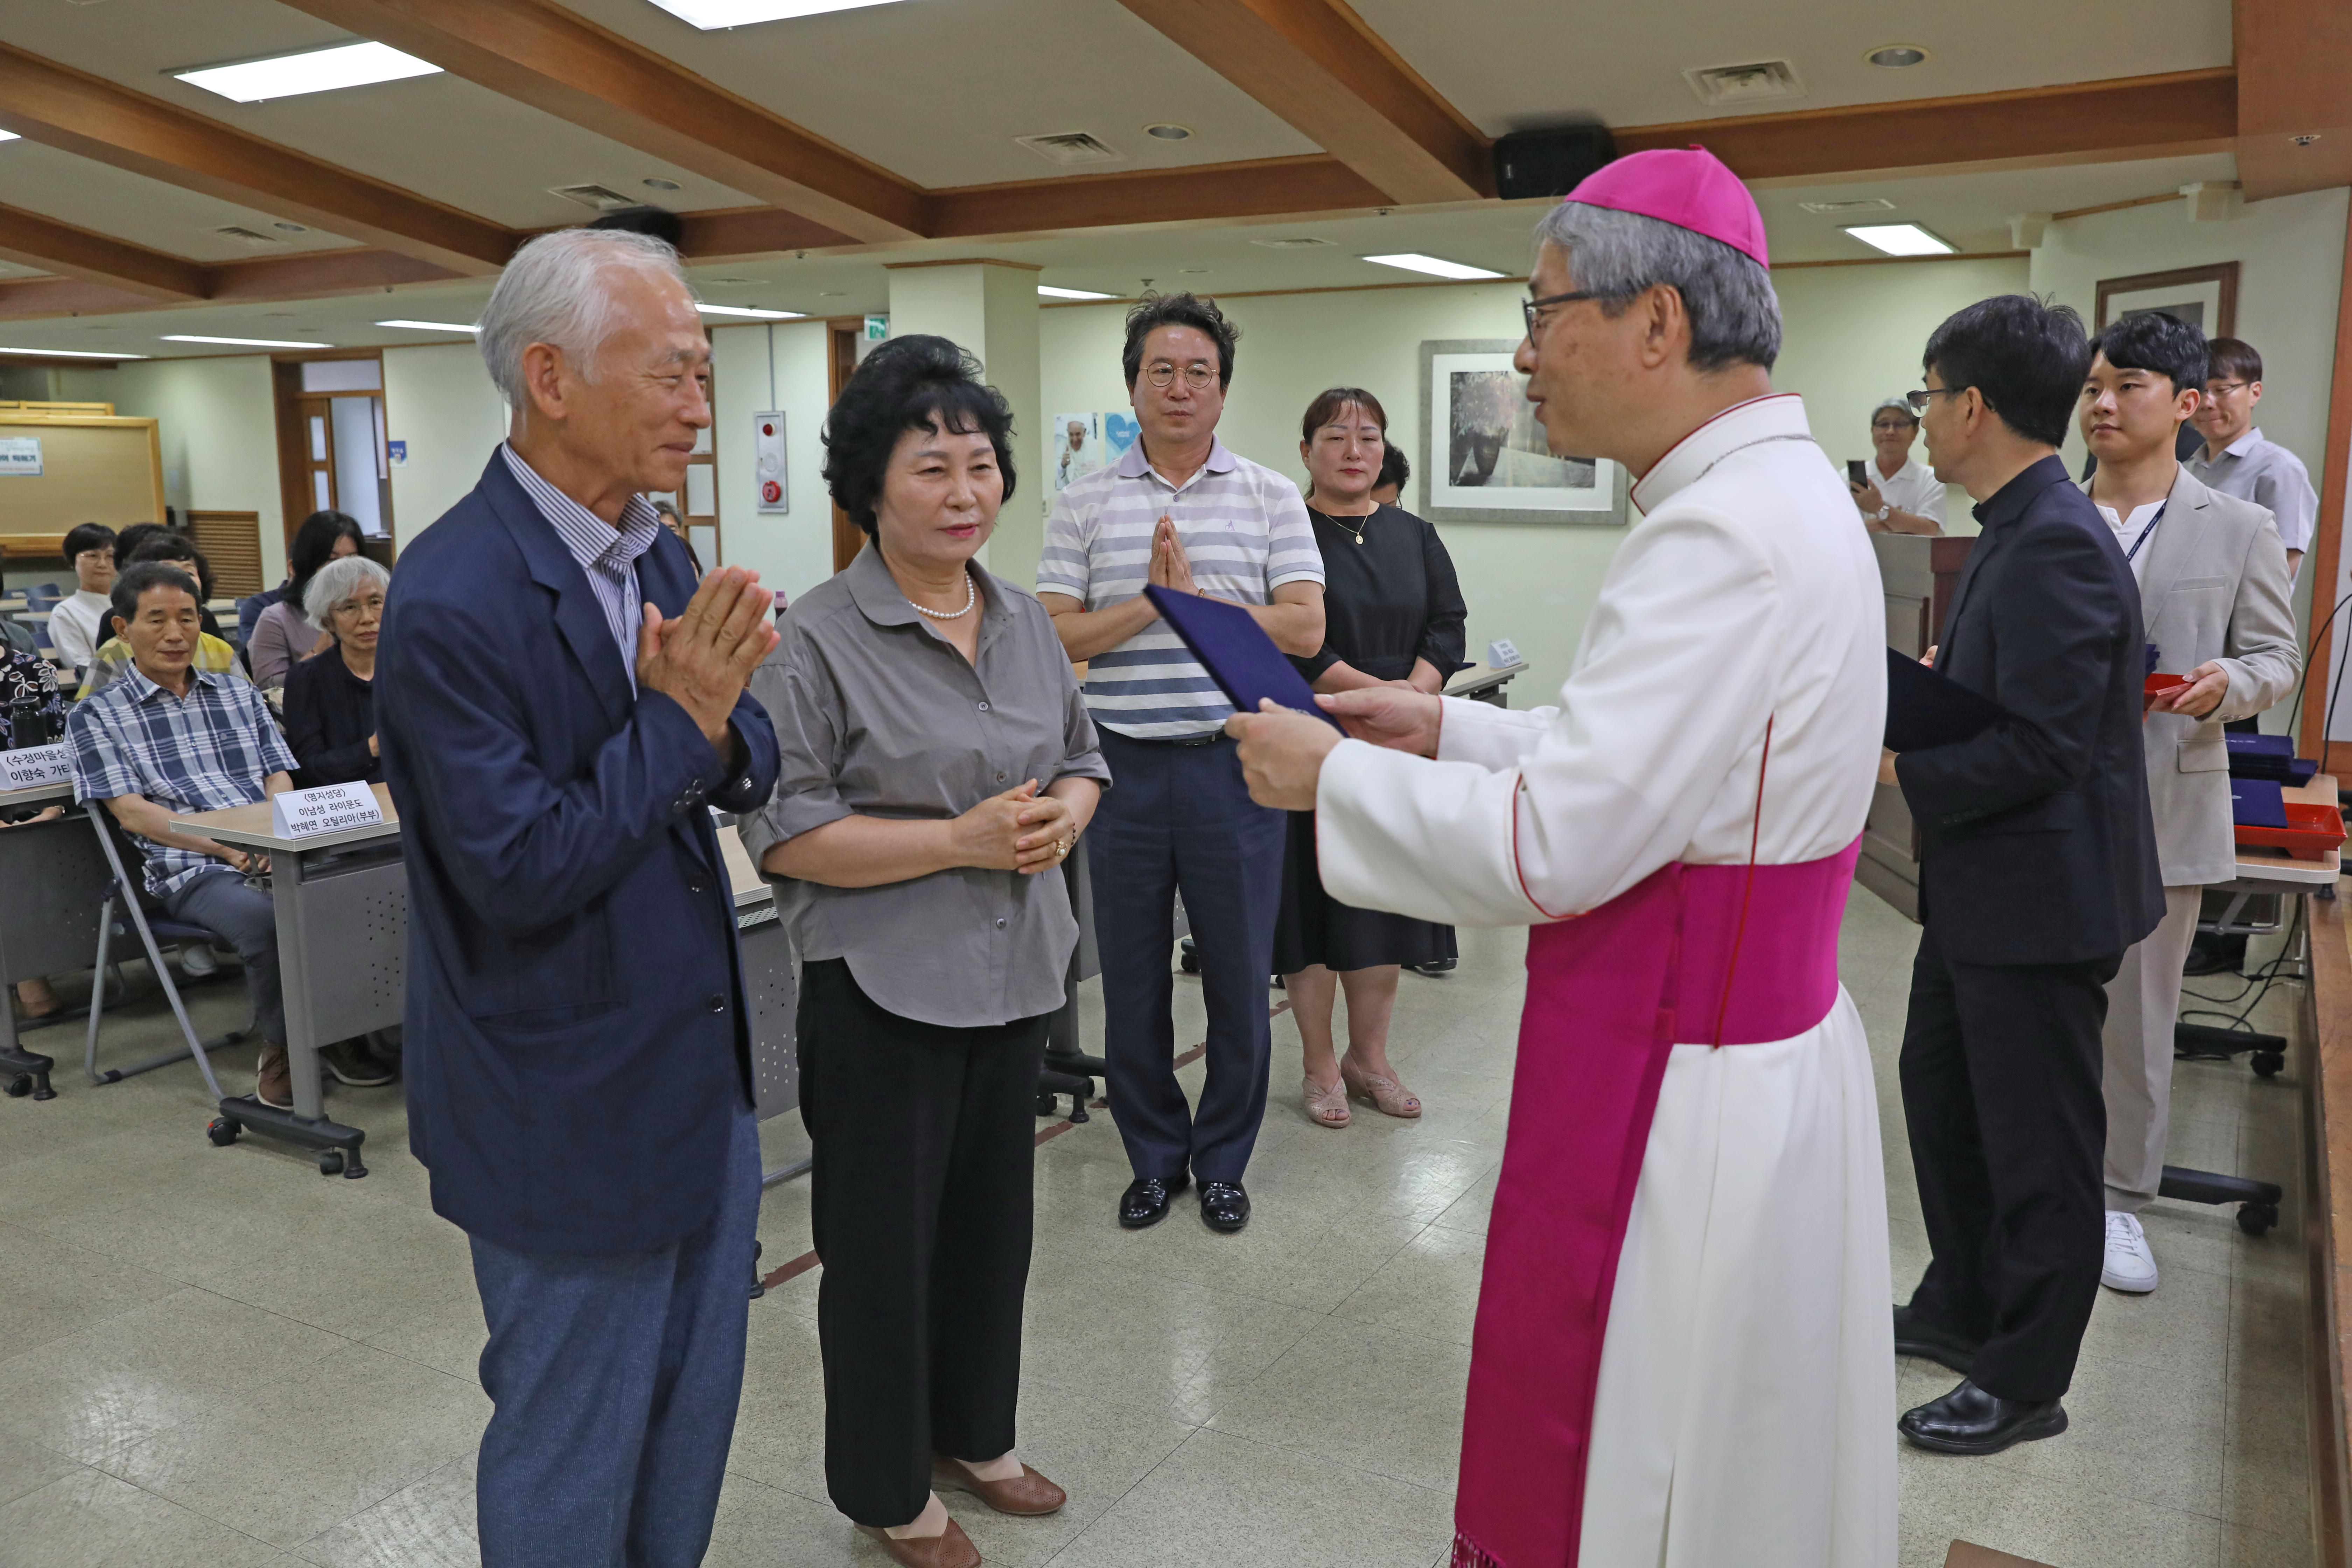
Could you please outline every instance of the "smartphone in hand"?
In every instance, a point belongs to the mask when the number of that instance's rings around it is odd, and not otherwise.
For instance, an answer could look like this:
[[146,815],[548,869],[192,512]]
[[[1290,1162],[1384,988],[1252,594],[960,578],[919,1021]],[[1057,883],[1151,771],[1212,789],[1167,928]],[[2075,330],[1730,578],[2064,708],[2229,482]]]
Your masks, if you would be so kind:
[[1850,485],[1858,488],[1866,487],[1865,462],[1860,459],[1849,459],[1845,464],[1847,478]]

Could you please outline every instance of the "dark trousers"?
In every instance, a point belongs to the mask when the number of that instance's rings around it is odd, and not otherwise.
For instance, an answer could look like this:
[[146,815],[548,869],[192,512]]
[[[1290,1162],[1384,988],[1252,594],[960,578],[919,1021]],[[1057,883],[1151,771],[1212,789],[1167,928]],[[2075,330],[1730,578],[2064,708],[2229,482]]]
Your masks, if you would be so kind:
[[1024,1294],[1031,1253],[1036,1084],[1048,1014],[992,1026],[950,1027],[912,1021],[883,1009],[859,988],[845,959],[804,963],[798,1012],[799,1108],[813,1142],[811,1196],[814,1245],[820,1258],[819,1325],[826,1403],[825,1469],[829,1497],[854,1522],[883,1528],[910,1523],[928,1504],[933,1452],[978,1463],[1013,1448]]
[[732,1123],[727,1181],[717,1210],[696,1230],[663,1248],[604,1258],[529,1253],[471,1236],[472,1257],[490,1338],[479,1362],[481,1383],[495,1406],[481,1443],[476,1486],[482,1568],[691,1568],[702,1561],[709,1539],[740,1398],[761,1175],[755,1121],[747,1108]]
[[259,1032],[265,1040],[282,1047],[286,1039],[274,900],[269,893],[249,886],[241,875],[226,868],[200,875],[163,897],[163,905],[173,919],[202,926],[238,952]]
[[[1264,1116],[1272,1039],[1267,996],[1284,870],[1286,814],[1250,801],[1232,741],[1190,747],[1134,740],[1104,728],[1099,739],[1114,779],[1089,826],[1088,846],[1103,990],[1109,1105],[1137,1176],[1241,1182]],[[1207,1012],[1206,1077],[1197,1110],[1189,1107],[1173,1066],[1172,979],[1173,904],[1181,889],[1200,967]]]
[[2029,1402],[2056,1398],[2066,1391],[2099,1287],[2104,1250],[2102,1039],[2106,984],[2117,973],[2122,954],[2069,964],[2002,966],[1958,963],[1942,955],[1932,918],[1921,932],[1900,1059],[1900,1078],[1915,1172],[1933,1258],[1909,1304],[1926,1321],[1981,1342],[1971,1376],[1977,1385],[1999,1396]]

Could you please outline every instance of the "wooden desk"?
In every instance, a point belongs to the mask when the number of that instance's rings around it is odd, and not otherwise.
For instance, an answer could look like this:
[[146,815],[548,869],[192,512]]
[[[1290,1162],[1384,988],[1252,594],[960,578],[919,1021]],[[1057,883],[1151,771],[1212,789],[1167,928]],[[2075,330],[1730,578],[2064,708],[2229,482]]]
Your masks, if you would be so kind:
[[360,1153],[365,1132],[326,1117],[318,1050],[324,1044],[398,1025],[403,1017],[407,939],[406,878],[396,811],[383,784],[371,785],[386,816],[383,824],[296,839],[278,836],[268,803],[173,816],[173,829],[268,853],[293,1095],[292,1113],[276,1112],[241,1096],[221,1101],[222,1116],[238,1123],[251,1123],[320,1151],[320,1170],[355,1179],[367,1173]]
[[1507,707],[1507,702],[1500,689],[1516,676],[1529,668],[1524,660],[1502,668],[1496,668],[1480,660],[1451,677],[1443,689],[1443,695],[1485,701],[1498,707]]
[[[61,820],[0,828],[0,993],[17,981],[89,966],[96,949],[100,894],[110,875],[83,811],[74,806],[71,784],[0,792],[0,808],[61,804],[68,808]],[[48,1080],[54,1058],[21,1048],[9,997],[0,994],[0,1070],[9,1097],[53,1098]]]

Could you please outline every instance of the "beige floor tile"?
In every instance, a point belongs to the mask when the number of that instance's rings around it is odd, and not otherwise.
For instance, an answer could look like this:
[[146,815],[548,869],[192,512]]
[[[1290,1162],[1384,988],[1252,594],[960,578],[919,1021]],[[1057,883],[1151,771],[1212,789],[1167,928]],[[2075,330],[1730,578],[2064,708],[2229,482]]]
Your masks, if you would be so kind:
[[730,1473],[725,1481],[704,1568],[829,1568],[837,1564],[887,1564],[887,1559],[872,1544],[853,1534],[850,1523],[827,1505]]
[[[0,1323],[7,1326],[0,1346],[12,1355],[35,1349],[173,1293],[179,1282],[110,1255],[29,1228],[0,1222]],[[10,1175],[11,1193],[17,1189],[18,1175]]]
[[1211,1431],[1197,1432],[1054,1560],[1055,1568],[1201,1568],[1206,1564],[1248,1564],[1252,1568],[1429,1568],[1451,1538],[1452,1500],[1446,1494],[1345,1468],[1314,1457]]
[[477,1446],[488,1414],[488,1401],[475,1385],[362,1345],[352,1344],[331,1357],[251,1391],[247,1403],[185,1421],[129,1447],[108,1466],[115,1475],[248,1533],[289,1548],[377,1504]]
[[33,1440],[5,1430],[0,1430],[0,1506],[38,1489],[82,1468],[78,1462]]
[[479,1568],[480,1557],[475,1508],[474,1456],[470,1453],[440,1467],[378,1503],[298,1545],[293,1555],[322,1568]]
[[1134,1405],[1084,1387],[1074,1388],[1034,1374],[1024,1382],[1014,1452],[1065,1489],[1070,1500],[1060,1513],[1044,1518],[1024,1519],[997,1515],[974,1497],[957,1491],[940,1495],[990,1563],[1042,1564],[1051,1560],[1184,1442],[1194,1429],[1156,1405]]
[[272,1545],[217,1523],[191,1510],[99,1471],[83,1468],[0,1508],[0,1561],[9,1568],[273,1568],[292,1563]]
[[751,1312],[743,1387],[728,1464],[730,1473],[823,1503],[826,1496],[823,1471],[824,1401],[817,1327],[814,1318],[787,1310],[771,1310],[765,1299]]
[[1903,1568],[1942,1568],[1950,1543],[1958,1539],[2063,1568],[2207,1568],[2216,1560],[2221,1526],[2215,1519],[2162,1505],[2122,1502],[2102,1489],[2045,1478],[2021,1485],[2015,1474],[1978,1459],[1929,1455],[1906,1447],[1901,1454],[1900,1562]]
[[1210,1424],[1213,1430],[1327,1458],[1350,1468],[1402,1480],[1433,1491],[1453,1492],[1458,1468],[1460,1426],[1471,1356],[1463,1344],[1337,1319],[1306,1335],[1269,1369],[1221,1403]]
[[380,1350],[472,1383],[479,1383],[478,1362],[488,1335],[478,1297],[472,1295],[430,1303],[388,1328],[366,1336],[364,1342]]
[[2276,1529],[2259,1522],[2223,1523],[2217,1568],[2304,1568],[2314,1561],[2314,1546],[2307,1526],[2284,1508],[2279,1511]]
[[1486,1247],[1485,1236],[1433,1226],[1423,1230],[1333,1310],[1338,1317],[1379,1329],[1390,1329],[1452,1342],[1465,1347],[1471,1342]]

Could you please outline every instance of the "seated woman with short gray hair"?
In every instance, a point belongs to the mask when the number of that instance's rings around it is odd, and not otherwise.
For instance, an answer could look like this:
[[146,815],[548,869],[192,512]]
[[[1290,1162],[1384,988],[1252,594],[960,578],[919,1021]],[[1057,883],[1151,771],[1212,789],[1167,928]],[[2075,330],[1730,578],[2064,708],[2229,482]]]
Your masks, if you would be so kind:
[[771,879],[803,963],[797,1029],[802,1115],[813,1140],[812,1194],[826,1404],[826,1476],[831,1500],[898,1563],[964,1568],[982,1560],[932,1489],[962,1489],[1005,1514],[1054,1513],[1064,1491],[1013,1457],[1024,1299],[1031,1249],[1035,1086],[1049,1016],[1059,1008],[1078,931],[1062,870],[1108,775],[1068,660],[1043,605],[974,561],[1013,489],[1010,408],[961,349],[938,336],[887,341],[857,370],[829,415],[825,474],[834,500],[870,537],[852,564],[794,603],[750,689],[775,723],[782,764],[772,803],[740,826],[745,847]]
[[365,556],[351,555],[331,559],[308,579],[301,607],[308,624],[328,635],[327,647],[291,665],[286,675],[283,701],[289,742],[300,765],[295,779],[300,787],[380,780],[383,774],[374,719],[373,681],[389,572]]

